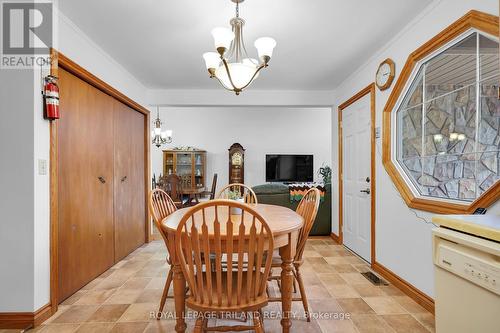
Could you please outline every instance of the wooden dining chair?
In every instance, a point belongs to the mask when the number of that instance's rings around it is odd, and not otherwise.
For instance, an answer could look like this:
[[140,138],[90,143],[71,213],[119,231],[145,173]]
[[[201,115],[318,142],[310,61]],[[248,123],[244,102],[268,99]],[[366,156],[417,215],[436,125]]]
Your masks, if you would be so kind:
[[[256,333],[264,332],[261,309],[268,304],[268,297],[266,292],[267,278],[270,272],[274,239],[271,231],[265,219],[249,205],[230,200],[212,200],[193,207],[186,213],[179,223],[176,234],[176,249],[182,270],[191,293],[186,300],[187,307],[201,314],[196,321],[194,332],[217,331],[246,331],[254,329]],[[253,326],[225,326],[207,327],[209,314],[228,314],[253,313]],[[233,254],[238,258],[238,266],[224,269],[221,259],[223,255],[233,258]],[[242,210],[242,215],[231,215],[231,208],[238,208]],[[215,254],[215,260],[205,260]]]
[[[300,270],[300,266],[304,263],[302,258],[309,233],[313,225],[319,208],[320,200],[320,191],[316,188],[312,188],[307,191],[297,207],[296,212],[304,218],[304,225],[300,231],[298,237],[296,251],[293,264],[294,286],[295,289],[295,281],[297,281],[299,286],[300,298],[293,298],[292,301],[302,301],[306,317],[308,322],[310,322],[310,314],[309,314],[307,298]],[[280,256],[274,256],[272,260],[272,268],[280,268],[282,263]],[[269,280],[276,280],[280,286],[281,275],[274,275],[269,277]],[[271,298],[270,301],[281,301],[281,298]]]
[[174,174],[170,174],[170,175],[165,176],[165,190],[169,195],[175,204],[177,208],[183,208],[186,201],[183,194],[182,187],[182,181],[180,177],[178,175]]
[[[149,210],[155,224],[165,243],[169,254],[172,253],[173,248],[170,248],[176,244],[169,244],[166,234],[162,228],[161,223],[163,219],[178,209],[176,205],[167,193],[161,189],[155,189],[150,192],[149,201]],[[167,258],[167,262],[170,266],[159,307],[157,319],[160,319],[161,311],[162,313],[168,295],[168,291],[173,277],[173,271],[170,257],[168,254]]]
[[229,197],[229,192],[233,191],[238,191],[244,199],[244,202],[248,204],[257,204],[258,202],[257,197],[254,191],[249,187],[243,184],[238,183],[234,183],[232,184],[227,185],[221,190],[220,190],[217,196],[218,199],[228,199]]
[[199,201],[201,202],[205,202],[209,200],[215,200],[217,182],[218,174],[216,173],[214,173],[210,192],[205,192],[203,193],[204,197],[200,198]]

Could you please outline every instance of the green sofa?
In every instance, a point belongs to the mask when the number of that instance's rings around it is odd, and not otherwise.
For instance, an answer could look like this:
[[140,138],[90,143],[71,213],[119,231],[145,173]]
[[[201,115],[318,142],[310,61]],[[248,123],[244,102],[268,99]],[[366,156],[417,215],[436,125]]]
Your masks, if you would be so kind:
[[[299,202],[290,202],[290,193],[287,185],[279,184],[262,184],[264,185],[259,185],[252,188],[256,194],[259,203],[277,205],[287,207],[295,210]],[[323,202],[321,202],[317,216],[313,226],[310,232],[310,235],[330,235],[331,231],[331,184],[326,184],[326,194]]]

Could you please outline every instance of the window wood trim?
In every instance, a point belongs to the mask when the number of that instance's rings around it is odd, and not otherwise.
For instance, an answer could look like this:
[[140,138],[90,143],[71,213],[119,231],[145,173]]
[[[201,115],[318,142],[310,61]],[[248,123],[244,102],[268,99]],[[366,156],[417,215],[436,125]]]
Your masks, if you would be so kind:
[[487,207],[500,198],[500,181],[498,181],[473,202],[464,204],[454,203],[436,199],[431,199],[416,197],[409,186],[403,178],[392,159],[391,134],[392,113],[399,97],[404,91],[405,86],[418,62],[428,55],[472,28],[476,29],[494,36],[499,36],[499,17],[475,10],[471,10],[465,15],[453,23],[444,30],[410,54],[388,99],[383,111],[383,152],[382,157],[384,167],[404,200],[409,207],[430,212],[444,214],[469,214],[479,207]]

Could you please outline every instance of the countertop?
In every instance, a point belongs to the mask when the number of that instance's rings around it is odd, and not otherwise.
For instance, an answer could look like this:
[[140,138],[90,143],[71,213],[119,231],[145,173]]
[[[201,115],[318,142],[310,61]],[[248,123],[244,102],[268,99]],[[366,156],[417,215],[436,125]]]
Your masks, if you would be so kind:
[[437,215],[432,218],[432,220],[435,224],[452,229],[481,237],[500,242],[500,216],[496,215]]

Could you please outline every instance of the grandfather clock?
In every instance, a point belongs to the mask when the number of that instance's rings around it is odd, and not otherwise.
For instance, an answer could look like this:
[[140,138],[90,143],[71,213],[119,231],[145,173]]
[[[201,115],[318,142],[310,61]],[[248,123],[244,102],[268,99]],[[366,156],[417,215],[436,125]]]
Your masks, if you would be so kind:
[[236,183],[244,183],[244,155],[245,149],[238,143],[234,143],[229,149],[229,184]]

